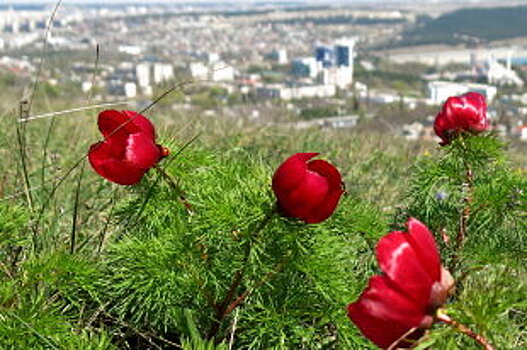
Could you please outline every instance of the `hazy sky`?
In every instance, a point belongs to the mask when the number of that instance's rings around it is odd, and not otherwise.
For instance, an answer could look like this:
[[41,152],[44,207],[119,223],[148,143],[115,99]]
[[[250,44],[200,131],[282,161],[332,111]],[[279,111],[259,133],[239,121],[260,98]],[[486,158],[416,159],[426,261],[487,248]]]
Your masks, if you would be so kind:
[[[227,2],[249,3],[262,0],[228,0],[224,1],[210,0],[63,0],[62,2],[66,4],[69,3],[142,3],[146,4],[151,3],[158,3],[162,2],[171,3],[177,3],[210,2],[214,2],[218,3]],[[27,3],[35,4],[56,3],[57,0],[0,0],[0,4]],[[311,0],[292,0],[298,2],[305,2]],[[267,2],[275,2],[272,0],[264,0]],[[276,2],[280,2],[280,0],[276,0]]]
[[[138,3],[142,4],[155,3],[184,3],[188,4],[197,3],[231,3],[235,2],[241,4],[245,3],[262,2],[272,3],[273,2],[283,2],[318,3],[326,3],[327,0],[63,0],[62,4],[85,3]],[[498,1],[494,0],[333,0],[332,4],[344,3],[377,2],[405,2],[409,3],[413,2],[417,3],[421,2],[430,2],[471,3],[475,4],[479,2],[489,2],[493,1],[499,3]],[[19,4],[23,3],[26,4],[54,4],[58,0],[0,0],[0,5]],[[517,0],[518,3],[525,3],[527,0]]]
[[[171,3],[182,3],[180,2],[189,3],[197,2],[220,3],[229,3],[236,2],[241,3],[264,2],[270,3],[275,2],[322,2],[325,0],[63,0],[63,3],[124,3],[143,3],[143,4],[164,2]],[[50,3],[54,3],[58,0],[0,0],[0,5],[16,3],[30,3],[35,4]],[[393,2],[401,0],[344,0],[344,2],[353,2],[376,1]],[[450,0],[451,2],[455,2],[457,0]]]

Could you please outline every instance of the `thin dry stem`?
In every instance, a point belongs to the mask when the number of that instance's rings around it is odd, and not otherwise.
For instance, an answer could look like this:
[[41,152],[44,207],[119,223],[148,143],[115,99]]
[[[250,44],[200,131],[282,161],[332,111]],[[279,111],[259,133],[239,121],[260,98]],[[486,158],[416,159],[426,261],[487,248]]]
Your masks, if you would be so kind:
[[117,101],[119,102],[114,102],[92,105],[81,107],[74,108],[53,112],[37,115],[31,116],[27,116],[18,120],[18,123],[26,123],[30,121],[52,117],[83,111],[101,108],[129,105],[133,102],[129,101]]
[[396,350],[399,343],[405,340],[405,338],[409,336],[411,334],[419,328],[416,327],[414,327],[410,329],[390,345],[387,349],[388,350]]
[[51,15],[45,29],[44,38],[44,43],[41,51],[37,70],[36,75],[31,94],[30,94],[28,106],[28,110],[31,110],[32,105],[34,100],[34,96],[36,92],[42,71],[43,67],[45,53],[46,53],[49,43],[49,36],[51,32],[51,29],[53,25],[54,19],[61,5],[62,0],[58,0],[55,5],[51,13]]
[[481,335],[476,333],[470,329],[466,326],[454,320],[449,316],[445,313],[438,310],[436,317],[438,320],[453,327],[457,331],[463,334],[468,336],[476,341],[483,349],[488,350],[494,350],[493,346],[489,342],[486,338]]
[[233,349],[234,341],[234,337],[238,320],[239,313],[239,309],[236,309],[236,312],[234,316],[234,319],[230,335],[229,346],[229,350]]

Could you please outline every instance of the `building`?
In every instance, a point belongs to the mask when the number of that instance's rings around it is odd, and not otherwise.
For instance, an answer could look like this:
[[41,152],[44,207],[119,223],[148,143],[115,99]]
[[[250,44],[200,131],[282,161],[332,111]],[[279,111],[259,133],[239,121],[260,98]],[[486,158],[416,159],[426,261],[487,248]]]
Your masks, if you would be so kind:
[[332,66],[334,67],[327,67],[322,69],[319,75],[319,79],[320,83],[327,85],[327,84],[334,85],[342,89],[346,88],[352,83],[353,79],[353,71],[351,67],[346,67],[344,66],[338,67]]
[[133,45],[121,45],[119,46],[118,47],[118,52],[119,52],[135,56],[142,54],[143,49],[139,46]]
[[135,83],[131,82],[126,82],[123,87],[124,96],[128,97],[126,98],[131,98],[136,97],[137,93],[137,86]]
[[507,57],[506,61],[506,65],[501,64],[495,59],[493,55],[489,55],[488,62],[487,76],[487,80],[489,84],[504,85],[512,85],[522,87],[524,84],[523,80],[517,74],[511,67],[512,51]]
[[235,76],[235,70],[232,66],[227,64],[224,62],[219,61],[212,64],[207,65],[200,62],[193,63],[189,64],[188,68],[190,72],[191,77],[196,80],[205,81],[212,81],[216,82],[229,81],[233,81]]
[[171,64],[159,63],[155,63],[153,66],[153,80],[155,84],[170,80],[174,78],[174,69],[172,65]]
[[144,88],[150,86],[151,82],[151,67],[149,63],[145,62],[136,65],[135,70],[137,83],[139,87]]
[[320,63],[323,68],[327,68],[331,67],[335,65],[335,51],[332,47],[326,46],[317,46],[315,49],[315,55],[316,61]]
[[341,39],[336,42],[335,49],[335,59],[337,67],[343,66],[346,67],[353,67],[353,55],[355,43],[355,39]]
[[522,141],[527,141],[527,126],[523,126],[518,128],[519,130],[519,139]]
[[196,80],[207,80],[209,75],[209,67],[206,65],[200,62],[196,62],[194,63],[190,63],[188,68],[190,72],[191,77]]
[[469,92],[476,92],[481,94],[486,97],[487,102],[489,103],[494,100],[497,93],[497,88],[491,85],[470,83],[459,83],[444,81],[430,81],[427,86],[428,99],[431,104],[442,104],[448,97],[460,95]]
[[319,72],[318,66],[319,66],[317,61],[315,57],[305,57],[303,58],[297,58],[292,61],[292,71],[295,76],[299,77],[303,77],[316,78]]
[[328,128],[335,129],[350,128],[356,126],[358,122],[359,117],[355,115],[348,115],[344,116],[333,116],[311,120],[302,120],[289,124],[295,129],[306,129],[316,127],[323,129]]
[[212,53],[206,53],[206,59],[208,64],[212,64],[216,63],[220,61],[220,55],[217,53],[210,52]]
[[288,63],[288,59],[287,52],[285,49],[278,49],[272,51],[269,57],[277,63],[280,64],[286,64]]
[[322,84],[330,84],[335,85],[340,88],[347,88],[353,81],[353,72],[355,39],[347,38],[343,38],[336,41],[334,47],[320,45],[315,48],[315,59],[318,64],[318,68],[319,72],[318,79]]
[[271,84],[256,88],[256,94],[258,98],[269,99],[276,99],[287,100],[304,98],[323,97],[333,97],[336,93],[336,89],[335,85],[296,85],[290,86],[282,84]]
[[226,81],[233,81],[234,79],[235,72],[233,67],[223,62],[217,62],[211,66],[209,79],[215,82]]
[[131,98],[136,97],[137,93],[137,86],[135,83],[131,82],[124,82],[117,80],[113,80],[109,82],[108,81],[107,88],[108,92],[112,95],[119,96],[124,96],[128,98]]
[[337,70],[337,79],[335,83],[338,87],[343,88],[349,86],[353,81],[354,49],[355,43],[355,39],[340,39],[335,46],[335,58]]

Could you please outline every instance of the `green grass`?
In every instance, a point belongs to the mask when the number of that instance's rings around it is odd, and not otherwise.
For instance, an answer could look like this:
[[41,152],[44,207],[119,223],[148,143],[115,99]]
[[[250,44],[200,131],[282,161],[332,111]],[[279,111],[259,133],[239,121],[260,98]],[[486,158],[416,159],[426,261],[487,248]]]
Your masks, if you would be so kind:
[[[373,249],[378,239],[392,229],[399,229],[410,214],[432,227],[447,265],[459,255],[454,276],[459,278],[456,293],[447,307],[452,317],[487,336],[497,349],[527,349],[525,325],[527,321],[526,226],[525,173],[516,170],[526,161],[521,153],[512,154],[513,164],[499,142],[486,136],[466,140],[468,151],[458,144],[443,150],[434,144],[411,144],[395,137],[334,130],[295,131],[243,122],[189,115],[156,106],[146,114],[156,123],[160,143],[170,147],[175,158],[160,163],[180,184],[194,212],[191,216],[167,183],[151,170],[139,185],[126,189],[99,178],[84,161],[88,146],[101,138],[96,128],[96,111],[33,121],[21,131],[26,147],[27,190],[16,134],[16,111],[7,111],[0,120],[0,193],[0,349],[100,349],[155,348],[214,349],[214,344],[204,341],[216,321],[212,304],[223,300],[235,274],[243,265],[247,240],[254,239],[247,270],[237,293],[257,287],[237,310],[230,313],[221,323],[217,337],[226,349],[232,335],[235,349],[361,349],[374,348],[347,319],[345,306],[357,298],[371,275],[377,272]],[[320,225],[307,225],[277,216],[253,238],[251,233],[274,204],[270,181],[275,168],[294,152],[318,152],[341,170],[347,190],[334,216]],[[463,206],[464,160],[472,165],[475,174],[472,210],[467,229],[467,241],[461,252],[442,241],[438,231],[444,230],[453,238],[459,229],[459,213]],[[424,338],[436,349],[477,349],[472,340],[438,324]],[[75,97],[51,98],[39,94],[33,109],[43,113],[86,103]],[[438,201],[435,194],[441,190],[449,193],[446,200]]]

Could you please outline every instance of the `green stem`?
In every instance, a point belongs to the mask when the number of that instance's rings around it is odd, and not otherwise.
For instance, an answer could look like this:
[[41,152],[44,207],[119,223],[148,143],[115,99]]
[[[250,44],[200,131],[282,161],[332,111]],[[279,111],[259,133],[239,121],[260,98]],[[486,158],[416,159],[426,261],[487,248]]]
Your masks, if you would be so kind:
[[473,174],[471,166],[465,160],[465,178],[464,189],[465,195],[463,200],[464,206],[460,216],[460,226],[458,234],[456,238],[456,242],[458,247],[462,246],[466,237],[467,229],[467,225],[470,215],[470,206],[472,202],[473,192]]
[[236,292],[242,281],[248,266],[253,245],[256,237],[267,225],[277,211],[277,207],[275,205],[266,215],[255,229],[250,233],[244,246],[244,255],[242,265],[242,267],[235,272],[230,286],[224,298],[217,308],[215,320],[210,329],[207,337],[209,340],[214,338],[219,330],[221,324],[224,319],[232,309],[229,308]]
[[[471,165],[467,161],[465,155],[463,155],[463,162],[465,170],[465,180],[462,186],[463,196],[463,208],[460,214],[459,221],[459,230],[456,237],[456,243],[455,250],[450,267],[450,271],[454,271],[459,261],[460,250],[461,250],[465,242],[467,235],[467,227],[470,217],[472,201],[473,201],[474,181],[474,174]],[[462,136],[460,136],[463,153],[466,153],[467,148]]]
[[76,192],[75,192],[73,212],[72,225],[71,233],[70,238],[70,254],[74,254],[76,246],[77,228],[78,217],[79,213],[79,204],[82,180],[83,175],[86,163],[83,163],[80,169],[79,175],[77,181]]
[[257,289],[263,285],[268,282],[278,273],[284,268],[291,254],[288,254],[276,265],[274,269],[270,271],[259,281],[251,288],[248,289],[232,302],[229,306],[225,312],[225,315],[227,315],[243,303],[245,299],[249,296]]
[[176,193],[180,202],[183,204],[189,214],[192,214],[194,211],[191,204],[189,203],[187,199],[184,195],[184,193],[180,186],[178,184],[176,179],[162,168],[157,165],[153,167],[155,168],[155,169],[167,183]]

